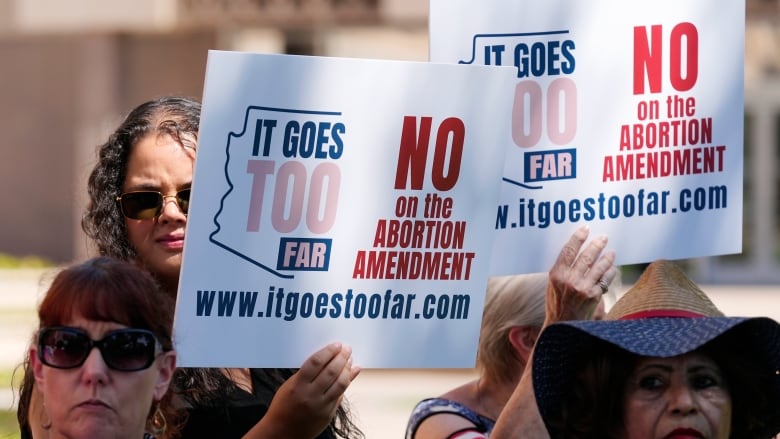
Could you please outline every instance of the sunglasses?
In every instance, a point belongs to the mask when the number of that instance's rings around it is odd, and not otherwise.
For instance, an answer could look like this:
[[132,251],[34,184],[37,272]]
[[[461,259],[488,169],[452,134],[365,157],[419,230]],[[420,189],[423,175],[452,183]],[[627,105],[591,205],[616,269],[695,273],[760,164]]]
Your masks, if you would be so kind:
[[117,197],[116,199],[124,216],[131,219],[143,220],[157,218],[161,213],[166,198],[175,198],[178,204],[179,209],[186,215],[188,211],[191,188],[187,188],[180,191],[173,195],[165,195],[156,191],[138,191],[125,193]]
[[148,368],[155,360],[158,353],[162,348],[151,331],[131,328],[110,331],[101,340],[93,341],[84,330],[71,327],[48,327],[40,330],[38,338],[38,357],[43,364],[50,367],[61,369],[68,369],[80,367],[85,361],[94,347],[98,348],[106,365],[110,368],[119,371],[129,372],[142,370]]

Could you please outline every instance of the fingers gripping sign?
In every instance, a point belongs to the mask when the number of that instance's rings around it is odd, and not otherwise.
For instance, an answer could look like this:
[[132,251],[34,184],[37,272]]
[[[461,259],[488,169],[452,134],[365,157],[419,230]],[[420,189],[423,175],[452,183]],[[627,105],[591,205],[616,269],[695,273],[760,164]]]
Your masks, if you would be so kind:
[[288,419],[286,425],[299,425],[299,430],[295,438],[312,438],[324,431],[335,414],[347,388],[360,371],[359,367],[353,366],[352,347],[338,343],[331,343],[313,354],[303,363],[298,371],[279,388],[276,395],[285,394],[284,398],[274,397],[266,417],[270,416]]
[[617,274],[614,251],[604,251],[608,241],[606,236],[595,237],[585,246],[590,231],[586,225],[578,228],[564,246],[550,271],[546,300],[546,325],[559,321],[592,319],[604,294]]
[[333,404],[332,408],[334,413],[340,400],[349,385],[360,371],[360,367],[353,367],[352,350],[351,346],[334,343],[312,356],[313,361],[306,363],[307,369],[301,369],[301,379],[307,381],[315,393],[319,395],[323,406]]

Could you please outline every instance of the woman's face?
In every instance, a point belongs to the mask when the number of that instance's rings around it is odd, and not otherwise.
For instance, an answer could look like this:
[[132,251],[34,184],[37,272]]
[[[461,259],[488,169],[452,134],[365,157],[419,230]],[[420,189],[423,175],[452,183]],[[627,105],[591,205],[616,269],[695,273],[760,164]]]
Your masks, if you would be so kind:
[[[175,354],[171,352],[162,353],[148,369],[131,372],[118,371],[108,368],[99,349],[93,348],[82,366],[70,369],[57,369],[42,364],[37,356],[37,346],[33,346],[30,353],[31,363],[39,391],[42,393],[45,414],[51,422],[51,436],[82,438],[115,437],[136,439],[142,437],[149,412],[153,402],[162,398],[168,388],[175,366]],[[110,322],[95,321],[77,317],[65,325],[84,329],[93,340],[100,340],[109,331],[124,328],[125,326]]]
[[644,357],[639,360],[628,380],[624,396],[624,407],[625,439],[689,439],[694,438],[727,439],[730,434],[732,404],[726,381],[718,365],[709,357],[700,353],[695,352],[672,358],[656,358]]
[[[195,153],[192,148],[185,148],[168,135],[159,135],[152,133],[144,137],[134,145],[129,158],[126,177],[122,189],[122,193],[134,191],[157,191],[166,196],[175,195],[179,190],[191,188]],[[140,220],[125,218],[129,242],[135,250],[141,262],[164,283],[167,288],[175,288],[178,284],[187,217],[180,209],[175,198],[165,198],[161,213],[157,218]]]

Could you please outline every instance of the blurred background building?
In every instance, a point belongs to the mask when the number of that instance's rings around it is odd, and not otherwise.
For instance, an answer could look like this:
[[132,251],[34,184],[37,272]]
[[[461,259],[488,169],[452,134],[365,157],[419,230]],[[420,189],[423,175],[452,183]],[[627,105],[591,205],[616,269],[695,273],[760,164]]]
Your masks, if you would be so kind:
[[[0,188],[0,252],[16,256],[37,255],[58,263],[82,258],[91,252],[80,228],[80,217],[84,209],[86,177],[93,162],[97,146],[131,108],[152,97],[169,94],[201,97],[208,49],[426,61],[428,57],[427,0],[0,0]],[[780,132],[780,0],[746,0],[745,125],[745,182],[744,229],[732,233],[743,233],[743,254],[687,260],[698,282],[771,284],[780,282]]]

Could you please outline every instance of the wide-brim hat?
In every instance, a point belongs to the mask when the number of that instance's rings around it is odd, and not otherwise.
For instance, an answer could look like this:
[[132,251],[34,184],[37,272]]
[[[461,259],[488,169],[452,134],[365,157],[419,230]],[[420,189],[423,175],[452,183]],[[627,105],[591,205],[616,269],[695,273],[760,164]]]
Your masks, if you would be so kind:
[[780,432],[780,335],[780,324],[769,318],[726,317],[696,285],[683,272],[676,264],[664,260],[651,263],[637,281],[616,303],[603,321],[574,321],[557,323],[549,326],[540,335],[533,353],[533,386],[539,410],[552,438],[561,437],[548,420],[557,418],[571,389],[576,370],[598,343],[606,343],[640,356],[657,357],[673,357],[694,351],[726,334],[734,334],[749,357],[742,360],[758,362],[759,370],[767,371],[764,376],[750,377],[760,381],[770,403],[774,408],[765,438]]

